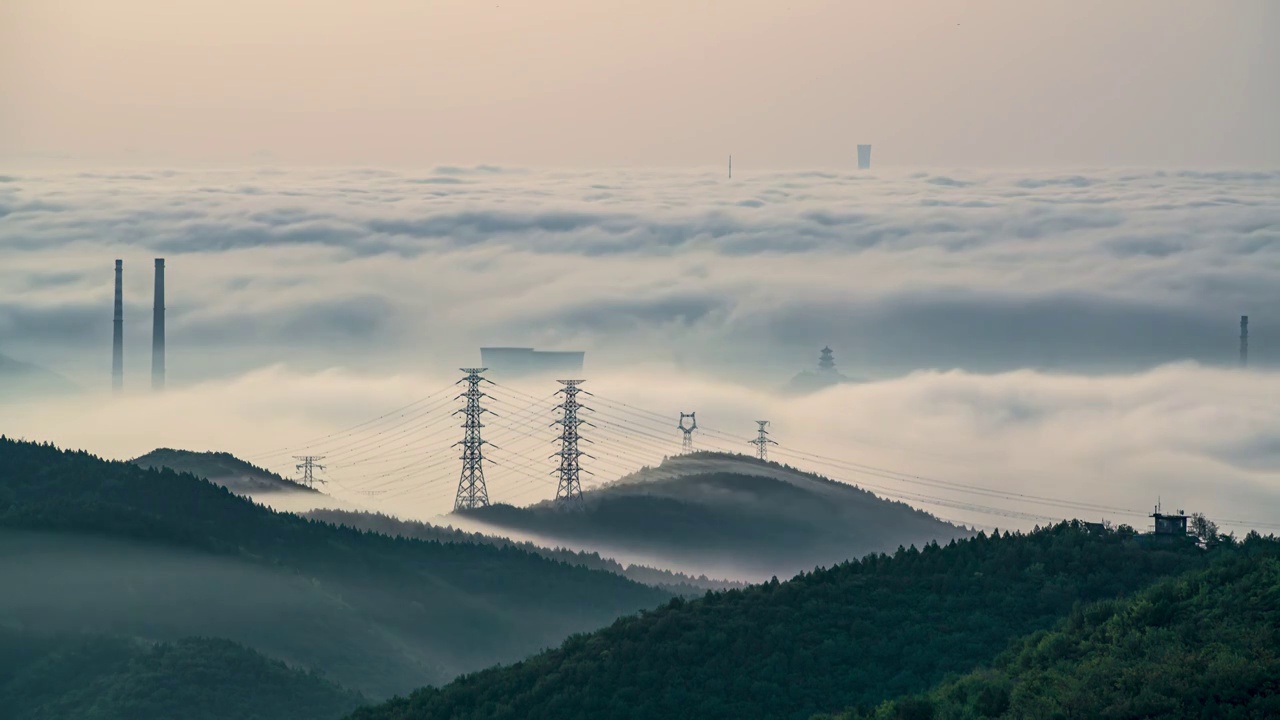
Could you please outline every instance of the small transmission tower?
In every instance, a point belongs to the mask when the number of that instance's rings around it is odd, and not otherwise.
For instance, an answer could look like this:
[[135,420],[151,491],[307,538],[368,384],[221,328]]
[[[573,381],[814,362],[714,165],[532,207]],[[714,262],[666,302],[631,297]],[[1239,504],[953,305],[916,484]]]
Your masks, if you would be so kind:
[[466,399],[465,407],[453,414],[464,414],[464,439],[453,446],[463,446],[461,458],[462,468],[454,507],[455,511],[489,506],[489,501],[483,471],[483,446],[489,443],[481,438],[482,421],[480,416],[489,411],[481,406],[481,400],[487,396],[480,388],[481,382],[489,382],[481,374],[488,368],[461,368],[467,376],[455,384],[467,383],[467,390],[457,397]]
[[582,492],[579,475],[584,471],[580,468],[579,457],[586,455],[578,447],[579,440],[586,440],[580,436],[578,428],[583,425],[592,425],[578,417],[578,412],[584,409],[591,410],[578,402],[577,396],[579,392],[591,395],[579,387],[583,380],[559,380],[563,386],[556,394],[564,394],[564,400],[557,408],[562,412],[561,417],[551,424],[561,426],[561,449],[550,457],[559,457],[559,468],[552,473],[560,475],[555,498],[556,504],[566,506],[579,506],[582,501]]
[[777,445],[777,443],[768,437],[768,432],[766,428],[769,423],[767,420],[757,420],[758,427],[758,437],[748,443],[756,446],[757,458],[763,461],[767,460],[767,447],[770,445]]
[[296,469],[302,471],[302,477],[298,482],[308,488],[313,489],[316,482],[325,483],[326,481],[321,478],[316,478],[314,474],[314,470],[324,470],[325,466],[317,463],[325,457],[305,455],[307,456],[294,456],[294,459],[301,461],[296,465]]
[[[681,412],[678,427],[683,433],[682,444],[682,453],[688,453],[693,452],[693,432],[697,429],[696,412],[687,413]],[[691,420],[691,425],[685,426],[685,419]]]

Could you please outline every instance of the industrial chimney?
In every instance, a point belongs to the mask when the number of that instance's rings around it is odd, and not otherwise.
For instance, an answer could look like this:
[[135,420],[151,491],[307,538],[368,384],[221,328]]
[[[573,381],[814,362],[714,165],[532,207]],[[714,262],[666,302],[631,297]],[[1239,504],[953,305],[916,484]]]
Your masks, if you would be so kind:
[[155,261],[155,279],[154,300],[153,333],[152,386],[153,391],[163,391],[165,384],[165,332],[164,277],[164,259],[158,258]]
[[1240,361],[1240,365],[1243,369],[1248,366],[1248,316],[1241,316],[1240,325],[1240,345],[1239,349]]
[[114,392],[121,392],[123,385],[123,330],[122,285],[122,260],[116,258],[115,263],[114,311],[113,349],[112,370],[112,386]]
[[858,164],[859,169],[870,169],[871,144],[861,144],[857,146]]

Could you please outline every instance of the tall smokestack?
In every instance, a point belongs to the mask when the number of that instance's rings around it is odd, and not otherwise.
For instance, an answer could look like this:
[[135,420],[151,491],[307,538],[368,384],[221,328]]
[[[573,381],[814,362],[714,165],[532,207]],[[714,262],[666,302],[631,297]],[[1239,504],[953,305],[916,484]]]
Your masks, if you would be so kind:
[[871,145],[867,144],[861,144],[857,146],[858,164],[859,169],[870,169]]
[[1240,325],[1240,346],[1239,350],[1240,360],[1240,366],[1243,368],[1248,366],[1248,316],[1241,316]]
[[152,387],[154,391],[163,391],[165,384],[165,327],[164,282],[164,259],[159,258],[155,260],[155,276],[153,332]]
[[123,314],[122,291],[122,260],[116,258],[115,263],[114,310],[112,380],[113,391],[118,393],[122,390],[123,384]]

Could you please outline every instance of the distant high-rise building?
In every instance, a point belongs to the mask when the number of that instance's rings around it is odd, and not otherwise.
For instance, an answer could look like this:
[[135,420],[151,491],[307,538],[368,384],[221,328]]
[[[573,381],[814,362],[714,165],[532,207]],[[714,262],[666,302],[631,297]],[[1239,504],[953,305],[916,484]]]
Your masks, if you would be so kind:
[[858,162],[859,169],[869,169],[871,161],[871,145],[867,144],[861,144],[857,146]]

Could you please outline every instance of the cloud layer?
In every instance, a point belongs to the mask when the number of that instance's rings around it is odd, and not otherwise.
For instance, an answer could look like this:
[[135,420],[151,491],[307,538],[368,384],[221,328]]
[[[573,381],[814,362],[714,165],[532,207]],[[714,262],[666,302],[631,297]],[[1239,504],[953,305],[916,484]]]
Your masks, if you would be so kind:
[[[136,393],[112,404],[101,397],[6,409],[8,433],[53,440],[123,457],[166,445],[257,454],[334,432],[454,382],[454,368],[475,363],[481,344],[587,350],[588,377],[601,395],[671,416],[694,408],[710,427],[746,437],[756,417],[768,414],[785,449],[841,459],[842,466],[799,454],[788,462],[900,493],[954,519],[989,525],[1028,525],[1044,514],[1106,515],[1129,522],[1159,497],[1230,518],[1253,519],[1280,500],[1280,416],[1263,400],[1279,396],[1280,324],[1266,309],[1280,306],[1280,173],[1085,170],[1069,173],[906,172],[895,174],[783,173],[726,178],[701,172],[562,172],[444,166],[414,174],[372,169],[16,173],[0,181],[0,352],[59,371],[89,389],[109,382],[112,259],[125,259],[127,386]],[[311,448],[334,455],[333,475],[351,502],[387,503],[425,516],[447,509],[456,475],[453,428],[440,405],[379,443]],[[502,399],[512,453],[494,495],[517,502],[538,499],[548,438],[539,435],[550,408],[515,394]],[[654,418],[642,432],[615,406],[600,428],[602,480],[662,456],[670,423]],[[158,400],[141,394],[149,368],[151,258],[167,258],[170,394]],[[829,344],[843,374],[877,381],[797,399],[772,392],[813,362]],[[1252,372],[1235,371],[1238,317],[1251,314]],[[867,474],[848,462],[946,481],[942,485]],[[1011,492],[1072,499],[1070,509],[1016,502]],[[1004,517],[971,510],[965,503],[1020,510]],[[289,470],[288,451],[262,460]],[[951,481],[996,495],[944,488]]]
[[998,371],[1027,367],[1088,372],[1141,369],[1188,359],[1215,365],[1234,360],[1238,315],[1253,314],[1255,363],[1275,364],[1279,323],[1264,313],[1280,300],[1280,172],[1081,171],[1073,174],[922,172],[888,175],[791,172],[726,179],[697,172],[559,172],[445,167],[415,174],[373,170],[134,171],[13,176],[0,185],[0,336],[11,353],[78,374],[101,373],[109,353],[111,260],[125,258],[130,360],[146,358],[152,256],[168,258],[171,373],[187,381],[275,362],[408,368],[421,362],[468,363],[480,344],[553,345],[586,349],[605,366],[660,359],[761,378],[791,371],[829,343],[852,375],[876,377],[929,368]]

